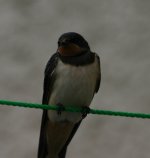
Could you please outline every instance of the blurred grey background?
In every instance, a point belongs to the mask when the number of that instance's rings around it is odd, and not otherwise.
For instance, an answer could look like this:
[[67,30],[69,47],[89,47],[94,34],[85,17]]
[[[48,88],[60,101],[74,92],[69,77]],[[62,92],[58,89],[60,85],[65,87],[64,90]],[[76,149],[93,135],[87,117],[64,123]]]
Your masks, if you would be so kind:
[[[0,99],[5,99],[17,101],[33,102],[41,103],[42,94],[43,74],[46,63],[52,54],[56,51],[58,38],[62,33],[72,31],[80,33],[86,38],[90,45],[92,50],[98,53],[101,57],[102,77],[102,81],[100,91],[95,97],[92,103],[92,108],[150,113],[150,18],[150,0],[86,0],[82,1],[64,0],[0,0]],[[135,119],[105,116],[101,116],[89,115],[84,121],[73,140],[68,149],[67,158],[149,158],[150,152],[150,120]],[[42,110],[29,109],[13,107],[0,106],[0,158],[36,158],[37,152],[41,115]]]

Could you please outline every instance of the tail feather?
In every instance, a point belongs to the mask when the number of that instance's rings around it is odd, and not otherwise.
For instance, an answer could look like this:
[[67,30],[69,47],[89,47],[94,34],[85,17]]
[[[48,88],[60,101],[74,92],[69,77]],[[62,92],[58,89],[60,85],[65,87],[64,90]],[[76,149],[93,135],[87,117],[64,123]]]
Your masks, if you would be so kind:
[[[46,132],[47,125],[48,119],[47,110],[43,110],[42,120],[41,127],[39,142],[38,153],[38,157],[36,158],[49,158],[48,155],[47,143]],[[81,119],[81,121],[75,124],[72,130],[70,135],[65,144],[59,153],[58,157],[51,157],[54,158],[65,158],[66,156],[67,148],[72,139],[80,125],[82,121]]]
[[41,124],[41,128],[39,142],[38,153],[38,157],[36,158],[47,158],[47,153],[48,155],[47,148],[46,133],[46,126],[48,118],[47,115],[47,110],[43,110],[42,120]]
[[67,148],[72,139],[80,125],[82,121],[83,120],[80,121],[74,125],[74,127],[67,141],[62,149],[59,154],[59,158],[65,158],[67,150]]

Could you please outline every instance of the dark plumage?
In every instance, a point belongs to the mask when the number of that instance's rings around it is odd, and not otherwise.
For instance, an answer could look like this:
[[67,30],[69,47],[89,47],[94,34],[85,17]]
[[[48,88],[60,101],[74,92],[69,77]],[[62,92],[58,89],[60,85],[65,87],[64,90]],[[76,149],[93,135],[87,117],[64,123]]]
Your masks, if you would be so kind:
[[87,41],[79,34],[74,32],[70,32],[62,34],[58,40],[58,45],[62,43],[63,43],[63,41],[70,43],[73,43],[83,48],[86,48],[90,50],[90,48]]

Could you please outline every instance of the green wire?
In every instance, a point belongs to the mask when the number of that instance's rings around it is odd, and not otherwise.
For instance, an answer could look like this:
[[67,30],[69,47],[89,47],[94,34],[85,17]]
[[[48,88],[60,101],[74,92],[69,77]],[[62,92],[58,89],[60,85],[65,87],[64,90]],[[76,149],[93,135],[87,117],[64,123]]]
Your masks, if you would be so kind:
[[[118,116],[125,117],[133,117],[137,118],[150,119],[150,114],[144,113],[140,113],[126,112],[116,111],[104,110],[90,109],[89,113],[91,114],[104,115]],[[58,106],[52,105],[47,105],[32,103],[19,102],[4,100],[0,100],[0,104],[2,105],[15,106],[29,108],[45,109],[50,110],[58,110]],[[70,107],[66,106],[65,107],[64,111],[73,112],[82,112],[82,108],[78,107],[68,106]]]

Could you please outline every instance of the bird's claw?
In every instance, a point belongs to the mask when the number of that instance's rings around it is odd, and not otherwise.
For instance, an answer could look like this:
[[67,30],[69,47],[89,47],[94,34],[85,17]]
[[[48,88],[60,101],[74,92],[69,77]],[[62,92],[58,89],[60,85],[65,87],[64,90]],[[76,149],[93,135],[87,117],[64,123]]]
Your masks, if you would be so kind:
[[82,119],[84,119],[90,111],[90,108],[86,106],[83,106],[81,111],[82,117]]
[[57,106],[58,107],[57,112],[58,115],[61,115],[62,111],[66,110],[65,109],[64,105],[63,105],[60,103],[58,103]]

